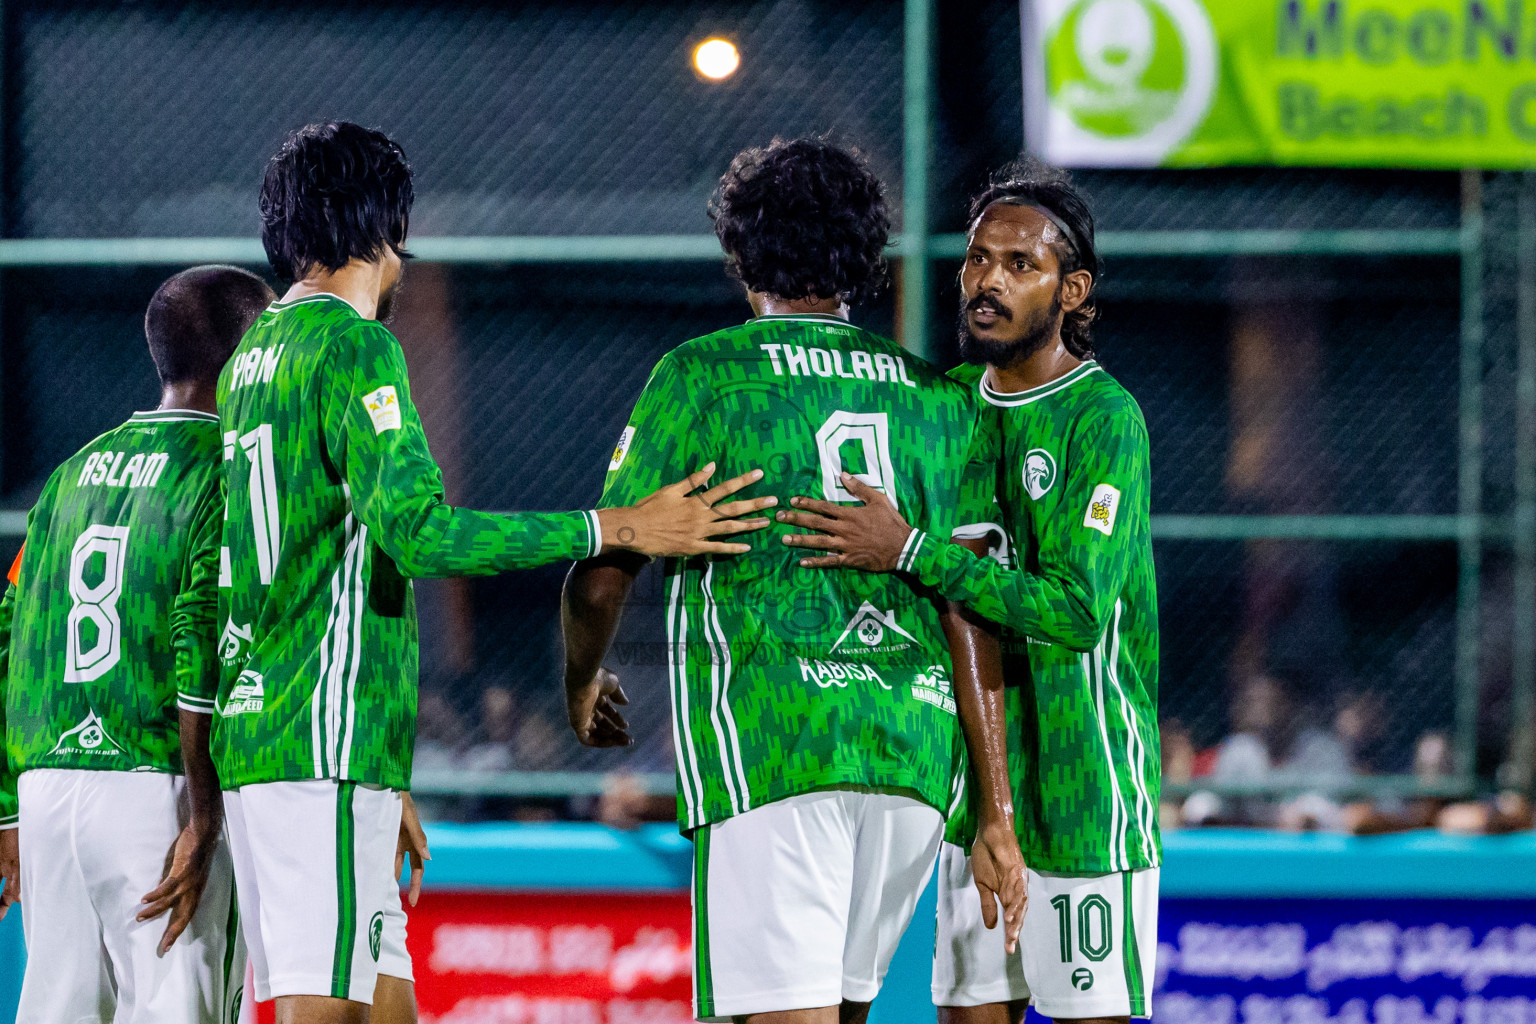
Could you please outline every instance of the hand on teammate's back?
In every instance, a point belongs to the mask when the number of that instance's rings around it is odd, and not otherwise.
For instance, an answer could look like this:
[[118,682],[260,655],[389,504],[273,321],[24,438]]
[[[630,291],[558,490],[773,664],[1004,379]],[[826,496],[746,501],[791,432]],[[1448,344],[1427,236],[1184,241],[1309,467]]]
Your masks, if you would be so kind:
[[569,723],[582,745],[601,748],[627,746],[633,742],[628,732],[629,725],[616,706],[629,704],[616,675],[607,669],[599,668],[593,679],[585,686],[567,692]]
[[778,521],[800,528],[820,531],[813,534],[789,534],[782,538],[786,546],[817,549],[830,553],[800,559],[800,566],[810,568],[854,568],[872,572],[894,572],[912,531],[889,497],[845,471],[840,478],[845,489],[863,503],[858,505],[840,504],[801,496],[792,498],[790,503],[797,511],[784,510],[776,514]]
[[0,879],[4,880],[0,887],[0,921],[4,918],[12,904],[20,903],[19,844],[19,827],[0,831]]
[[424,870],[424,861],[431,859],[428,843],[412,798],[409,792],[402,792],[402,811],[394,870],[395,879],[399,878],[403,868],[405,858],[409,854],[411,865],[411,874],[407,900],[412,907],[416,906],[420,895]]
[[767,518],[744,519],[736,518],[777,504],[773,497],[747,499],[719,504],[722,500],[762,478],[762,470],[753,470],[697,494],[693,493],[705,485],[716,469],[713,461],[684,480],[657,490],[634,506],[598,510],[605,551],[623,549],[654,557],[683,557],[704,554],[740,554],[751,550],[748,544],[717,541],[712,538],[760,530],[770,524]]
[[998,925],[997,905],[1002,904],[1005,948],[1010,955],[1015,952],[1027,905],[1028,894],[1024,859],[1012,822],[999,820],[983,822],[978,831],[971,854],[973,876],[980,900],[985,928],[992,929]]
[[192,921],[207,881],[219,834],[217,829],[210,831],[189,825],[180,832],[167,855],[165,874],[160,885],[142,898],[143,908],[135,918],[141,922],[157,918],[169,911],[171,915],[157,952],[162,958]]

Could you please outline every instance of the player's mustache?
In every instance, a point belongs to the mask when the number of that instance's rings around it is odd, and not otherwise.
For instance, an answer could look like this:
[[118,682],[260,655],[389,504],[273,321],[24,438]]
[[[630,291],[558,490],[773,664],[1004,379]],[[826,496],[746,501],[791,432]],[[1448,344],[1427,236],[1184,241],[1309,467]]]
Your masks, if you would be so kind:
[[991,296],[982,294],[966,303],[965,309],[969,312],[973,312],[985,307],[994,311],[999,317],[1009,320],[1013,319],[1012,311]]

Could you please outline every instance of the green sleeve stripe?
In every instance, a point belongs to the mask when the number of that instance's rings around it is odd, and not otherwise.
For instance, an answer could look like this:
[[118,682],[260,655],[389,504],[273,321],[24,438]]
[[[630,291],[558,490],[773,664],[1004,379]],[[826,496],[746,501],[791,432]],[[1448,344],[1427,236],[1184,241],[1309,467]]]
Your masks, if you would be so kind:
[[19,814],[13,814],[0,817],[0,831],[15,828],[19,826]]
[[1133,872],[1126,871],[1122,873],[1123,885],[1123,918],[1124,924],[1122,941],[1124,970],[1129,1000],[1129,1012],[1132,1017],[1146,1016],[1146,1001],[1143,980],[1143,974],[1134,919],[1134,895]]
[[695,831],[694,910],[694,937],[696,1016],[701,1019],[715,1016],[708,932],[708,864],[711,826],[703,826]]
[[897,559],[897,569],[905,571],[913,571],[916,564],[916,559],[928,536],[924,531],[914,528],[909,535]]
[[601,526],[596,510],[589,510],[583,513],[587,520],[589,540],[587,558],[595,557],[601,553],[603,543]]
[[354,859],[353,799],[357,783],[342,781],[337,784],[335,836],[337,927],[333,960],[332,997],[344,999],[349,998],[353,955],[356,944],[356,875]]
[[178,707],[191,712],[200,713],[212,713],[216,708],[215,700],[211,698],[204,698],[178,691],[177,700]]

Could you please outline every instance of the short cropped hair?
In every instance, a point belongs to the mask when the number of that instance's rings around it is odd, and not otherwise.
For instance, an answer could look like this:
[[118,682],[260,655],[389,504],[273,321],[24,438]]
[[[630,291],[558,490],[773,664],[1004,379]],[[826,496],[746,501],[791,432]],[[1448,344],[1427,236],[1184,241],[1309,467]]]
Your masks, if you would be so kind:
[[186,383],[212,384],[252,323],[276,297],[271,288],[257,275],[233,266],[215,265],[190,268],[169,278],[155,292],[145,314],[145,331],[150,353],[163,385]]
[[404,258],[409,256],[404,247],[414,195],[411,170],[402,148],[381,132],[347,122],[311,124],[292,132],[267,165],[259,202],[262,221],[262,241],[273,270],[285,281],[298,280],[319,267],[336,272],[354,259],[374,262],[389,248]]
[[856,150],[844,149],[818,137],[789,140],[776,139],[767,147],[745,149],[734,158],[710,201],[709,212],[727,259],[728,271],[753,291],[789,300],[842,298],[851,305],[873,296],[887,282],[888,266],[884,256],[891,225],[882,184]]
[[1047,210],[1059,230],[1054,246],[1063,276],[1080,269],[1089,271],[1093,281],[1083,305],[1064,315],[1061,331],[1064,346],[1076,357],[1086,359],[1094,356],[1091,327],[1098,315],[1095,299],[1101,268],[1096,251],[1094,218],[1087,199],[1076,187],[1067,172],[1032,157],[1026,157],[1001,167],[992,174],[988,185],[972,198],[967,225],[973,226],[986,209],[996,203],[1033,206]]

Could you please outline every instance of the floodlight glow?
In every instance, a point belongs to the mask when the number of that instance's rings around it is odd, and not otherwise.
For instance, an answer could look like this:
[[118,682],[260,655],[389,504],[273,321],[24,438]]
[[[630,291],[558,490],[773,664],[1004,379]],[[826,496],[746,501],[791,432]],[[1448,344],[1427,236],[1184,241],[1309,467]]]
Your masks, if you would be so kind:
[[695,49],[693,57],[695,68],[701,75],[712,80],[722,80],[733,74],[740,66],[740,56],[736,47],[726,39],[713,38],[703,42]]

